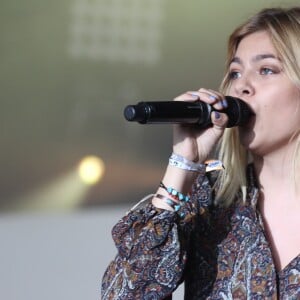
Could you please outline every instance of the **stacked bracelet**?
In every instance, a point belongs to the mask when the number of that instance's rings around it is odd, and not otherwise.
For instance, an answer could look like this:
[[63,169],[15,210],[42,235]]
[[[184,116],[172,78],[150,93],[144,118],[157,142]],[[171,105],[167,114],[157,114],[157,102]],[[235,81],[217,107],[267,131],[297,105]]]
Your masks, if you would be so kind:
[[159,186],[166,190],[169,195],[174,199],[178,201],[184,201],[186,202],[190,200],[190,197],[187,195],[185,195],[179,192],[173,188],[171,187],[167,187],[162,183],[164,182],[160,182],[160,184]]
[[174,153],[173,152],[169,159],[169,165],[171,165],[182,169],[185,170],[199,172],[201,172],[203,168],[203,165],[192,161],[188,160],[182,156]]
[[183,207],[185,203],[189,201],[190,197],[179,192],[173,188],[169,187],[166,187],[163,182],[160,182],[159,187],[160,187],[167,191],[167,192],[170,197],[165,196],[160,194],[155,194],[155,197],[161,200],[170,207],[173,211],[178,212],[180,217],[183,218],[185,215],[184,211],[180,211],[181,207]]
[[181,207],[180,203],[175,201],[172,199],[160,194],[155,194],[155,197],[162,200],[175,211],[177,212],[180,208]]

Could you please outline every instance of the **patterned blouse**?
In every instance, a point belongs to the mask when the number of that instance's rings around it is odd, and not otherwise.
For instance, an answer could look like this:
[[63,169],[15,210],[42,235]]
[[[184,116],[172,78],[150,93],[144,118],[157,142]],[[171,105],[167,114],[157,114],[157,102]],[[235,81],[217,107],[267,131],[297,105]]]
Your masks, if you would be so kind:
[[181,210],[181,214],[156,208],[150,203],[127,213],[113,228],[112,233],[118,252],[117,256],[109,265],[103,277],[101,294],[103,300],[144,299],[171,299],[172,292],[184,281],[185,287],[185,300],[204,299],[280,299],[289,300],[300,299],[300,254],[296,257],[281,271],[276,271],[270,247],[266,238],[260,213],[257,209],[258,191],[256,187],[253,169],[250,165],[248,172],[248,183],[246,203],[242,203],[241,194],[237,195],[236,200],[232,205],[225,208],[213,204],[214,192],[212,188],[212,182],[204,168],[194,185],[191,199]]

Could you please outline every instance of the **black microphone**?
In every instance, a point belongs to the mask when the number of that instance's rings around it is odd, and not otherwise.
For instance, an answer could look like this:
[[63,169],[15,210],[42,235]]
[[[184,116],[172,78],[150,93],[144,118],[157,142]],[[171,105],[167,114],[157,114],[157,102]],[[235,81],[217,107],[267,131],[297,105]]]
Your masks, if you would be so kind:
[[[124,108],[124,116],[127,121],[135,121],[144,124],[195,124],[202,128],[206,128],[212,125],[210,116],[212,111],[218,111],[208,104],[199,100],[194,102],[182,101],[162,101],[140,102],[135,105],[129,105]],[[228,115],[229,120],[227,124],[228,128],[245,124],[253,113],[249,106],[245,102],[238,98],[229,96],[225,96],[228,106],[220,111]]]

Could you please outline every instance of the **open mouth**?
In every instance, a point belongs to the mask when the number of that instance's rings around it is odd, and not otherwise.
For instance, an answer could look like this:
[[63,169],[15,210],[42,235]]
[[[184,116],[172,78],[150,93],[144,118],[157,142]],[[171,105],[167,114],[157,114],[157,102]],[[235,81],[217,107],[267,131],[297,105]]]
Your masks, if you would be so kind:
[[[241,99],[236,98],[232,98],[236,100],[232,103],[235,104],[231,106],[231,109],[233,113],[232,115],[237,117],[238,118],[238,122],[235,124],[238,126],[244,127],[251,123],[252,120],[255,115],[254,111],[253,110],[249,104],[247,104],[247,102]],[[231,116],[230,114],[229,117]]]
[[254,113],[250,115],[247,121],[242,124],[241,127],[248,129],[246,128],[252,128],[254,125],[256,120],[256,116]]

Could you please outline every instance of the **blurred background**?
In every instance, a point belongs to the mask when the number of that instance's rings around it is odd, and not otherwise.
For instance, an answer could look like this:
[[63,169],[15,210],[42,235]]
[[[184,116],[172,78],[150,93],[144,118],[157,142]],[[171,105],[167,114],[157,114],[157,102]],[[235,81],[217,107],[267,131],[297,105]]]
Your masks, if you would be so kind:
[[[217,89],[223,76],[227,37],[231,31],[248,17],[263,7],[299,5],[299,1],[242,0],[192,0],[188,1],[170,0],[68,0],[36,1],[0,0],[0,86],[1,96],[0,125],[0,240],[0,298],[8,300],[63,299],[100,299],[100,280],[108,263],[116,253],[110,235],[111,226],[139,199],[155,190],[166,165],[171,148],[171,127],[167,125],[144,125],[127,122],[123,116],[124,106],[140,101],[169,100],[185,91],[204,87]],[[182,300],[182,292],[178,291],[175,297]]]

